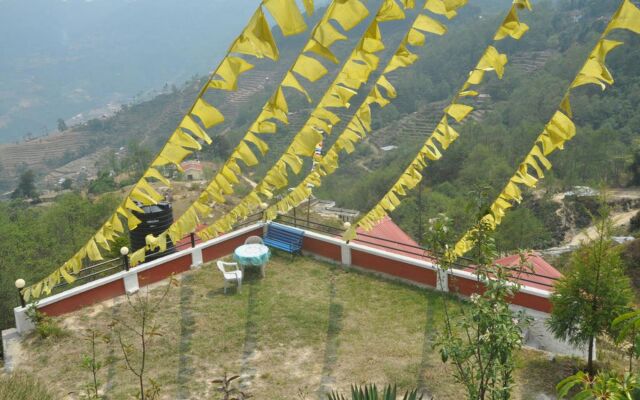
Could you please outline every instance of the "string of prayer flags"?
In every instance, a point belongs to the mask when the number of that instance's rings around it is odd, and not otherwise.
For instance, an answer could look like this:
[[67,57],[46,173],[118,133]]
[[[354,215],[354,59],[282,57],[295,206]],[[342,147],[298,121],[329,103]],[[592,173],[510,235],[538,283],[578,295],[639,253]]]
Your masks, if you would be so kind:
[[[393,18],[404,19],[406,14],[393,11],[397,5],[389,5],[396,0],[385,0],[380,5],[375,17],[362,35],[358,43],[332,83],[325,92],[318,104],[289,146],[268,172],[260,183],[227,214],[198,234],[203,238],[211,238],[219,233],[221,224],[232,225],[241,215],[248,214],[248,210],[259,207],[262,202],[257,193],[268,199],[272,197],[274,191],[287,185],[289,170],[296,175],[301,171],[302,163],[301,157],[313,157],[317,146],[323,139],[323,134],[331,134],[331,126],[341,120],[328,108],[349,108],[349,101],[377,67],[378,59],[374,52],[383,49],[384,45],[380,46],[381,40],[377,38],[378,33],[375,26],[380,22],[379,18],[389,21]],[[335,2],[327,10],[332,13],[331,19],[335,20],[345,29],[353,26],[335,13],[339,9],[341,13],[354,14],[356,10],[362,10],[362,6],[343,2]],[[310,74],[299,69],[294,71],[308,79]],[[359,18],[364,19],[362,11],[358,11]],[[313,36],[317,40],[317,29]],[[369,39],[366,46],[365,39]]]
[[[36,298],[43,294],[49,294],[54,285],[63,277],[69,284],[75,279],[69,279],[70,273],[79,273],[85,256],[92,261],[101,260],[100,247],[106,250],[110,243],[125,232],[120,218],[126,220],[128,229],[135,229],[141,221],[131,211],[142,212],[140,205],[155,204],[163,198],[150,184],[154,180],[166,185],[171,184],[158,168],[171,164],[180,171],[180,163],[194,151],[202,148],[199,140],[211,145],[212,141],[205,130],[224,122],[224,115],[213,105],[208,103],[204,98],[207,89],[214,89],[230,91],[236,90],[239,76],[252,69],[253,65],[240,57],[230,55],[231,51],[260,58],[266,57],[276,61],[278,57],[278,49],[262,8],[263,4],[273,17],[285,36],[297,34],[306,30],[306,24],[294,0],[263,0],[242,32],[232,44],[229,50],[218,66],[212,73],[187,113],[147,170],[118,207],[116,211],[92,238],[68,261],[42,281],[23,289],[23,293],[30,298]],[[131,257],[134,261],[144,260],[144,249],[136,251]],[[307,14],[311,15],[313,8],[313,0],[303,0]],[[118,227],[111,225],[117,220]],[[249,160],[249,154],[243,154]]]
[[[351,240],[356,237],[356,229],[360,227],[369,230],[373,228],[377,222],[398,206],[401,202],[400,198],[407,195],[407,191],[412,189],[422,180],[422,172],[428,164],[427,160],[436,161],[442,157],[442,151],[446,150],[459,136],[458,132],[452,127],[449,118],[459,123],[466,119],[473,110],[471,106],[459,102],[460,98],[478,95],[475,90],[468,90],[471,86],[481,84],[486,71],[494,71],[500,80],[504,73],[504,68],[507,62],[507,56],[498,52],[494,46],[490,45],[485,50],[467,79],[452,101],[444,110],[444,114],[436,127],[424,142],[418,153],[391,188],[374,207],[355,224],[348,229],[342,237],[346,240]],[[523,2],[516,0],[513,4],[494,37],[495,42],[507,36],[498,34],[510,25],[519,8],[523,8]],[[432,3],[426,8],[447,12],[443,5]],[[518,40],[526,30],[517,35],[508,35]],[[421,27],[426,27],[425,19],[421,19]],[[440,30],[432,29],[432,33],[436,33]],[[440,149],[435,143],[439,143]]]
[[[233,185],[239,182],[242,171],[237,162],[240,159],[247,169],[260,163],[253,149],[254,146],[261,155],[265,155],[269,150],[269,146],[258,136],[262,134],[272,134],[277,132],[277,126],[275,122],[288,123],[288,104],[283,88],[287,87],[295,90],[304,95],[310,103],[312,98],[296,76],[298,74],[313,83],[329,73],[323,64],[310,55],[318,55],[337,64],[339,61],[328,48],[335,40],[319,40],[318,32],[330,32],[334,38],[346,37],[330,24],[329,20],[342,21],[341,13],[358,11],[358,16],[354,18],[350,17],[350,22],[346,25],[346,30],[352,29],[367,17],[368,11],[360,0],[335,0],[328,8],[313,30],[307,43],[290,68],[284,75],[282,81],[257,117],[231,154],[229,158],[190,207],[174,223],[169,229],[172,237],[181,237],[195,230],[200,218],[206,217],[212,209],[207,205],[211,202],[224,203],[226,196],[234,192]],[[253,66],[239,61],[230,63],[225,70],[234,72],[230,78],[228,72],[217,74],[224,80],[215,82],[217,87],[227,87],[234,83],[238,72],[249,70]],[[286,18],[285,12],[278,17],[274,16],[288,1],[265,2],[269,11],[277,21]],[[285,158],[290,168],[298,168],[302,165],[297,156]],[[220,233],[232,224],[228,218],[222,223],[217,224],[211,229]],[[286,181],[286,171],[270,178],[273,182],[279,184]],[[237,215],[246,215],[247,208],[241,204],[242,212]],[[253,202],[260,202],[258,195],[252,195]],[[298,21],[298,15],[295,11],[291,21]],[[340,2],[340,6],[333,5]],[[295,22],[290,26],[296,26]],[[278,21],[279,26],[284,29]]]
[[[625,29],[640,34],[640,10],[628,0],[624,0],[615,13],[601,36],[562,98],[558,109],[547,123],[532,147],[498,196],[489,208],[489,212],[480,218],[480,222],[491,229],[495,229],[500,224],[508,209],[522,201],[522,191],[524,187],[534,188],[540,180],[544,178],[544,171],[551,169],[552,165],[546,156],[558,149],[563,149],[565,142],[573,138],[577,132],[572,117],[570,98],[572,90],[578,87],[589,84],[600,86],[603,90],[614,82],[613,78],[605,64],[605,59],[608,52],[621,45],[621,42],[606,39],[607,34],[616,29]],[[474,247],[473,235],[477,228],[472,228],[463,235],[455,245],[449,257],[453,258],[462,256]]]

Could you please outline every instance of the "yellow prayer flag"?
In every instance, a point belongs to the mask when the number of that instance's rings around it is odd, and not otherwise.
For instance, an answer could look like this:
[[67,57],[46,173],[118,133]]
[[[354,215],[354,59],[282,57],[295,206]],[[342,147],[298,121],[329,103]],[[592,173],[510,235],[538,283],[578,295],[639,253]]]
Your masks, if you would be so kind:
[[190,115],[186,115],[180,123],[179,127],[185,129],[189,131],[197,137],[203,140],[208,144],[211,144],[212,140],[208,135],[193,119]]
[[201,98],[198,98],[191,112],[191,114],[198,116],[206,128],[209,128],[220,123],[224,121],[224,117],[220,111],[216,108],[205,101]]
[[245,140],[254,144],[258,148],[262,155],[266,154],[266,152],[268,152],[269,147],[266,142],[265,142],[252,133],[248,132],[244,140]]
[[522,36],[529,28],[527,24],[520,22],[519,18],[516,11],[518,7],[514,4],[511,8],[509,13],[496,33],[493,40],[501,40],[507,36],[511,36],[512,38],[517,40],[521,38]]
[[473,112],[473,107],[463,104],[451,103],[445,110],[447,114],[454,118],[457,122],[461,122],[472,110]]
[[420,46],[424,45],[425,41],[425,35],[417,29],[411,28],[406,38],[407,43],[408,43],[413,46]]
[[305,55],[301,54],[291,70],[302,76],[313,83],[325,75],[328,71],[320,62],[313,58]]
[[282,87],[289,87],[294,89],[298,91],[304,95],[310,104],[312,100],[308,93],[304,88],[299,82],[293,73],[289,71],[286,75],[282,83]]
[[165,146],[156,160],[155,159],[151,166],[160,166],[165,165],[171,163],[178,165],[182,162],[182,160],[192,153],[192,152],[174,144],[169,141]]
[[254,66],[243,59],[239,57],[227,56],[222,62],[216,71],[216,75],[220,76],[223,80],[212,80],[209,84],[209,88],[234,91],[237,90],[237,85],[238,77],[243,73],[252,69]]
[[395,89],[392,85],[388,80],[385,75],[381,75],[376,83],[378,85],[384,88],[385,88],[388,97],[393,99],[393,98],[397,97],[397,93]]
[[391,21],[396,20],[401,20],[405,18],[405,13],[396,2],[395,0],[384,0],[384,2],[381,6],[376,16],[375,20],[379,22]]
[[131,267],[134,267],[138,265],[145,260],[145,247],[141,248],[129,255],[129,263]]
[[237,147],[236,151],[242,161],[248,166],[252,166],[258,164],[258,160],[245,142],[241,141]]
[[372,53],[380,51],[385,48],[378,23],[374,21],[370,25],[364,35],[361,47],[364,51]]
[[447,28],[443,24],[436,20],[424,14],[420,14],[412,26],[412,28],[417,29],[424,32],[429,32],[438,35],[443,35],[447,32]]
[[93,261],[98,261],[103,260],[103,257],[102,257],[94,239],[92,239],[94,238],[90,239],[85,247],[86,253],[90,260]]
[[311,39],[305,46],[303,52],[308,52],[306,51],[312,52],[323,57],[328,60],[338,65],[339,61],[333,53],[326,47],[315,39]]
[[341,33],[327,20],[321,22],[314,31],[314,36],[313,38],[325,47],[330,48],[332,44],[338,41],[347,39],[347,37]]
[[358,0],[348,0],[344,1],[338,1],[332,2],[327,12],[328,16],[328,19],[332,19],[339,23],[344,30],[348,31],[357,25],[369,15],[368,9]]
[[251,55],[260,58],[267,57],[277,61],[279,56],[277,46],[261,7],[259,7],[254,14],[244,31],[235,41],[230,50],[234,52]]
[[640,10],[629,0],[624,0],[621,5],[612,18],[604,32],[605,35],[614,29],[626,29],[636,33],[640,34]]
[[172,135],[169,140],[173,144],[187,148],[195,149],[199,151],[202,147],[198,141],[188,134],[181,129],[179,127]]
[[305,21],[296,4],[295,0],[266,0],[264,3],[271,14],[282,31],[284,36],[294,35],[305,31],[307,28]]
[[394,55],[389,62],[383,73],[384,74],[391,72],[397,69],[397,68],[406,67],[414,63],[418,59],[417,55],[409,51],[404,45],[400,45],[400,46]]
[[148,168],[144,175],[144,177],[152,177],[156,179],[164,184],[168,186],[170,186],[170,184],[169,180],[165,177],[156,169],[152,167]]
[[314,12],[314,4],[313,0],[302,0],[303,4],[304,4],[305,10],[308,16],[312,16]]

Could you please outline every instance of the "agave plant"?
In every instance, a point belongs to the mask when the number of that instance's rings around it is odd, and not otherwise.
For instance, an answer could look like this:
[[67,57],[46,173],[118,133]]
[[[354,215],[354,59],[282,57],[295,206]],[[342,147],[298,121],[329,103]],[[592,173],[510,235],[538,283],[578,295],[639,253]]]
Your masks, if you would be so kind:
[[[397,400],[397,389],[395,385],[394,386],[388,385],[381,394],[379,393],[375,384],[371,385],[366,385],[362,387],[352,385],[351,390],[351,400]],[[417,389],[410,392],[408,390],[401,399],[403,400],[422,400],[423,396],[418,397]],[[348,400],[345,396],[335,391],[327,395],[329,400]]]

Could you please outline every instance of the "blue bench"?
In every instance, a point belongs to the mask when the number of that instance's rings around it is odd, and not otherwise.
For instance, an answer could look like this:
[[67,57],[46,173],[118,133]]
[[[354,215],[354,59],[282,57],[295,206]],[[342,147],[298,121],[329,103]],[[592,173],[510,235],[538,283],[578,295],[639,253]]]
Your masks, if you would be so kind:
[[272,222],[268,226],[267,231],[263,239],[265,245],[294,254],[297,253],[301,253],[302,243],[305,231],[277,223]]

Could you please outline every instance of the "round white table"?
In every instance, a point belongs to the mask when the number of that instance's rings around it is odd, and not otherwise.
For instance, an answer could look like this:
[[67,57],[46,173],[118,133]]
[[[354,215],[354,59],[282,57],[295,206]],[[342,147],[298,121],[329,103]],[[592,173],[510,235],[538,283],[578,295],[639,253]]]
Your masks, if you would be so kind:
[[244,274],[244,266],[259,266],[263,277],[265,276],[264,268],[270,257],[270,251],[268,247],[262,244],[245,244],[235,249],[233,259],[237,261]]

